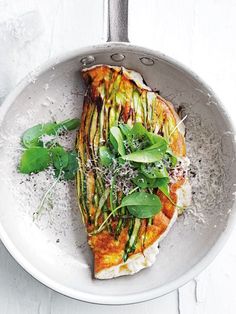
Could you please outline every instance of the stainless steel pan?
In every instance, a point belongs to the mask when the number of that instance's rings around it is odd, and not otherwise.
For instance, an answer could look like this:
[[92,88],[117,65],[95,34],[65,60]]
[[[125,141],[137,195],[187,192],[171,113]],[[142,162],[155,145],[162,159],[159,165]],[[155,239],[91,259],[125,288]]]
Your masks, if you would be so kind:
[[[234,128],[223,106],[212,90],[192,72],[174,60],[158,52],[129,44],[127,32],[128,0],[110,0],[108,8],[108,43],[81,49],[71,54],[64,56],[45,65],[23,80],[8,97],[0,109],[1,129],[0,182],[0,238],[14,258],[31,274],[47,286],[73,298],[90,302],[108,304],[123,304],[139,302],[154,298],[170,292],[190,280],[212,261],[225,242],[235,221],[234,198],[236,175]],[[188,115],[186,122],[188,154],[191,159],[191,171],[193,190],[193,204],[185,215],[181,216],[167,237],[161,244],[160,253],[154,266],[135,275],[106,281],[94,280],[91,275],[91,257],[86,244],[86,237],[80,218],[80,214],[70,208],[67,203],[74,209],[74,188],[71,184],[64,187],[66,202],[53,209],[48,211],[38,223],[32,222],[32,214],[38,201],[35,195],[47,186],[47,182],[36,176],[33,180],[39,182],[35,192],[28,181],[21,184],[22,176],[16,172],[16,165],[19,154],[19,138],[23,131],[29,126],[55,118],[59,120],[76,115],[80,115],[83,98],[80,94],[83,90],[80,74],[81,68],[97,64],[122,65],[141,73],[149,86],[160,91],[160,94],[170,100]],[[55,198],[59,198],[59,192],[55,191]]]

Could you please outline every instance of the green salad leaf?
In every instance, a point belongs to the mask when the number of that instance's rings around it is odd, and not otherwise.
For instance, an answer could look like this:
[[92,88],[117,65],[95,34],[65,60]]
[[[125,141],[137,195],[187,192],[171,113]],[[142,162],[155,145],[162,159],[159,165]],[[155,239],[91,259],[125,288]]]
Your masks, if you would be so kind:
[[122,156],[123,159],[136,162],[143,163],[151,163],[155,162],[160,161],[163,157],[167,148],[167,144],[165,144],[161,143],[161,144],[158,143],[153,145],[142,150],[138,150],[127,155]]
[[130,132],[129,136],[135,138],[140,138],[147,135],[148,131],[146,129],[142,124],[143,123],[138,122],[134,124]]
[[110,129],[110,141],[114,148],[121,156],[125,155],[124,139],[121,130],[119,129],[120,128],[115,126]]
[[169,182],[169,178],[165,177],[166,178],[160,178],[156,180],[155,181],[155,187],[159,189],[163,194],[169,198],[170,194],[169,191],[169,185],[168,187]]
[[22,142],[24,147],[28,148],[38,146],[43,146],[41,140],[40,142],[40,138],[44,135],[55,135],[56,133],[58,128],[56,123],[52,122],[54,123],[39,124],[32,127],[25,131],[22,136]]
[[19,167],[19,171],[26,174],[35,173],[39,172],[47,168],[49,165],[51,161],[49,152],[46,148],[40,147],[33,147],[24,151],[21,157]]
[[169,179],[168,177],[152,179],[147,177],[141,173],[139,173],[136,177],[132,179],[132,182],[136,185],[142,189],[151,188],[157,188],[161,190],[167,197],[170,189],[168,187]]
[[58,146],[51,148],[50,151],[51,156],[54,167],[59,170],[65,168],[68,164],[69,159],[68,154],[63,147],[59,146]]
[[72,119],[68,119],[60,123],[58,123],[60,131],[61,130],[63,130],[63,129],[67,131],[71,131],[77,129],[80,125],[80,119],[76,118]]
[[46,169],[49,165],[53,166],[55,171],[55,175],[66,180],[74,179],[78,167],[77,154],[75,151],[69,152],[54,142],[50,147],[43,147],[42,148],[43,144],[41,140],[42,136],[47,135],[56,135],[60,134],[65,131],[70,131],[76,129],[80,123],[80,119],[74,118],[76,119],[68,119],[59,123],[53,122],[42,124],[35,125],[24,132],[22,138],[22,145],[27,148],[24,152],[21,157],[20,163],[18,168],[21,173],[28,173],[34,172],[36,173]]
[[149,187],[151,187],[152,183],[152,181],[155,181],[148,178],[144,175],[141,173],[139,173],[136,177],[132,179],[132,182],[139,187],[143,189],[145,189]]
[[160,178],[169,177],[168,173],[166,169],[166,168],[162,162],[162,161],[151,164],[142,164],[141,167],[141,173],[145,175],[147,177],[151,179]]
[[128,134],[130,139],[132,138],[138,140],[136,139],[140,139],[146,142],[146,146],[150,146],[154,144],[165,145],[167,145],[167,141],[161,136],[157,134],[150,132],[149,133],[145,127],[144,127],[142,123],[138,122],[134,124],[134,125]]
[[158,196],[154,194],[150,194],[145,192],[135,192],[129,195],[128,195],[123,198],[121,203],[122,207],[127,206],[128,211],[135,217],[140,218],[149,218],[155,215],[160,212],[162,206],[160,200]]
[[22,136],[22,143],[24,147],[28,148],[38,146],[43,146],[41,139],[42,135],[55,135],[59,134],[64,131],[68,131],[76,129],[80,124],[80,120],[78,119],[68,119],[64,121],[59,123],[53,122],[43,124],[39,124],[32,127],[25,131]]
[[101,146],[99,149],[99,156],[101,165],[106,166],[108,166],[112,164],[112,161],[114,157],[111,152],[109,148],[106,146]]
[[68,153],[68,165],[64,168],[63,169],[63,174],[62,179],[67,180],[73,180],[75,177],[77,172],[78,166],[77,152],[75,151],[66,152]]
[[151,144],[159,144],[161,146],[163,145],[167,147],[167,142],[164,137],[160,136],[160,135],[149,132],[147,132],[147,136],[150,141]]
[[127,138],[129,138],[130,134],[130,132],[132,128],[131,126],[127,124],[122,123],[118,125],[120,126],[119,127],[123,135]]

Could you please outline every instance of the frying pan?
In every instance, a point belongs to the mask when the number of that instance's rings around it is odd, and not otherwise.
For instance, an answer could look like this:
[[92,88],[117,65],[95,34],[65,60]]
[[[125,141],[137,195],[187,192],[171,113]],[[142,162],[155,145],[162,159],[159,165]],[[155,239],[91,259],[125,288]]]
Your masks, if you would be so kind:
[[[63,294],[84,301],[105,304],[126,304],[144,301],[166,294],[184,284],[195,276],[212,261],[225,242],[235,221],[234,196],[236,188],[236,168],[234,130],[229,117],[222,104],[211,89],[192,72],[174,60],[156,51],[134,46],[128,42],[127,28],[128,14],[128,0],[110,0],[108,7],[108,43],[84,48],[46,64],[29,75],[12,91],[0,109],[1,125],[0,182],[0,232],[1,240],[12,255],[30,274],[49,287]],[[190,173],[193,190],[193,199],[192,204],[185,214],[180,217],[162,244],[155,265],[134,275],[104,281],[92,279],[92,256],[86,242],[86,237],[79,213],[75,207],[75,188],[71,182],[65,185],[63,189],[55,191],[55,199],[61,201],[52,209],[47,210],[39,222],[32,222],[32,215],[38,202],[37,195],[43,192],[48,183],[40,174],[34,176],[35,190],[27,179],[22,183],[22,176],[17,172],[16,167],[20,152],[19,140],[23,131],[34,124],[55,119],[59,120],[81,115],[83,86],[80,75],[80,69],[97,64],[106,64],[123,66],[140,72],[148,85],[159,91],[161,95],[172,101],[175,105],[187,114],[186,126],[187,148],[191,163]]]

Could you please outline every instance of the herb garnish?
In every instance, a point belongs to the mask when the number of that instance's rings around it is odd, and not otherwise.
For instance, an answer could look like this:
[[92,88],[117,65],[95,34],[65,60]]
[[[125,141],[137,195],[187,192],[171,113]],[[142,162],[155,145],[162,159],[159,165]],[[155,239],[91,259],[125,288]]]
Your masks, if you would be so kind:
[[99,149],[99,155],[100,161],[102,166],[108,166],[112,164],[112,160],[113,156],[111,152],[108,147],[104,146],[101,146]]
[[[93,231],[92,234],[96,234],[105,228],[110,218],[120,209],[126,208],[130,215],[139,219],[146,218],[150,218],[160,212],[162,204],[159,198],[152,189],[159,189],[173,203],[170,197],[169,186],[170,181],[168,171],[176,165],[177,159],[173,154],[168,142],[164,137],[147,131],[147,129],[139,122],[131,126],[127,124],[121,124],[111,128],[109,135],[109,139],[106,145],[99,148],[99,162],[104,172],[106,182],[106,167],[108,170],[108,178],[110,190],[109,205],[110,213],[106,216],[98,229]],[[113,202],[114,186],[115,176],[123,181],[129,180],[131,184],[128,194],[123,196],[119,202],[120,206],[114,206]],[[127,163],[127,176],[131,173],[128,170],[133,168],[133,173],[135,173],[135,177],[127,177],[123,169]],[[122,170],[123,175],[118,174]],[[117,192],[121,191],[118,188]]]
[[162,206],[159,197],[154,194],[152,194],[144,192],[133,192],[132,194],[125,196],[122,200],[122,206],[127,206],[129,213],[138,218],[149,218],[160,212],[161,206]]
[[50,156],[48,149],[41,147],[31,147],[23,152],[20,162],[19,167],[19,171],[26,174],[34,172],[36,173],[41,171],[47,168],[49,165],[51,161]]
[[75,129],[79,127],[80,123],[80,119],[68,119],[64,121],[59,123],[55,122],[52,122],[43,124],[39,124],[32,127],[25,131],[22,136],[22,143],[25,148],[35,147],[40,146],[44,146],[40,138],[44,135],[59,135],[65,131],[70,131]]
[[72,151],[67,151],[57,143],[55,141],[44,144],[42,140],[44,136],[56,135],[60,135],[66,132],[76,129],[80,123],[79,119],[69,119],[59,123],[54,122],[43,124],[39,124],[30,128],[23,133],[22,138],[22,145],[25,149],[21,157],[18,170],[22,173],[28,174],[33,173],[37,173],[46,169],[50,166],[53,166],[56,177],[58,177],[60,172],[60,179],[69,180],[74,180],[78,165],[77,160],[77,156],[76,152]]
[[[44,204],[46,200],[50,195],[54,187],[55,187],[59,180],[74,180],[78,168],[77,153],[74,151],[67,151],[55,141],[51,141],[49,136],[54,136],[61,135],[66,132],[76,129],[80,123],[79,119],[69,119],[59,123],[54,122],[43,124],[39,124],[30,128],[23,133],[21,143],[24,148],[18,168],[19,172],[26,174],[37,173],[46,169],[50,166],[53,166],[56,179],[45,193],[36,212],[34,213],[33,218],[37,218],[42,212],[44,208]],[[44,144],[43,138],[48,136],[49,139]]]
[[164,145],[162,144],[157,143],[157,144],[152,145],[149,147],[142,150],[139,150],[134,152],[127,155],[122,156],[123,159],[126,160],[138,162],[143,163],[150,163],[154,162],[159,161],[163,158],[163,156],[166,151],[167,146],[165,143]]
[[90,234],[94,234],[98,233],[103,230],[104,227],[106,223],[115,212],[119,209],[127,206],[127,208],[131,215],[132,215],[138,218],[148,218],[153,216],[159,212],[160,212],[161,207],[161,203],[159,197],[153,194],[151,194],[144,192],[133,192],[132,194],[125,196],[122,200],[120,205],[112,210],[97,230]]
[[117,127],[112,127],[110,130],[110,141],[113,146],[114,150],[120,154],[121,156],[125,155],[125,151],[124,142],[123,136],[121,130]]

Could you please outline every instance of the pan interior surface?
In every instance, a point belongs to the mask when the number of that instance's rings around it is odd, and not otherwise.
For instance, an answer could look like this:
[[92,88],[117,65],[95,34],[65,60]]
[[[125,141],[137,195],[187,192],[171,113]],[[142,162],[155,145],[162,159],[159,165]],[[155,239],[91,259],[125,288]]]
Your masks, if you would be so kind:
[[[218,245],[234,215],[232,211],[234,200],[236,169],[233,131],[226,115],[212,92],[193,75],[165,57],[125,45],[110,45],[93,48],[55,65],[40,73],[28,76],[29,82],[11,103],[7,101],[3,106],[7,108],[1,122],[0,149],[0,172],[1,176],[0,193],[1,197],[0,212],[0,227],[2,240],[13,256],[35,277],[60,292],[75,298],[96,303],[122,304],[143,301],[166,293],[188,280],[192,269],[197,273],[203,260],[212,259],[208,256]],[[193,199],[191,207],[179,218],[166,238],[161,243],[160,252],[154,265],[134,275],[104,281],[92,279],[92,257],[86,242],[86,235],[76,203],[75,184],[59,182],[55,188],[51,200],[52,207],[47,206],[40,220],[33,222],[32,216],[36,210],[42,196],[53,181],[44,174],[36,174],[29,181],[22,175],[18,173],[16,167],[21,153],[20,144],[20,135],[28,128],[38,123],[54,120],[58,121],[81,116],[84,88],[80,75],[80,70],[87,65],[88,66],[99,64],[121,65],[141,73],[146,83],[174,104],[180,111],[181,115],[187,115],[186,128],[187,151],[191,162],[190,174],[193,190]],[[68,145],[73,145],[74,135]]]

